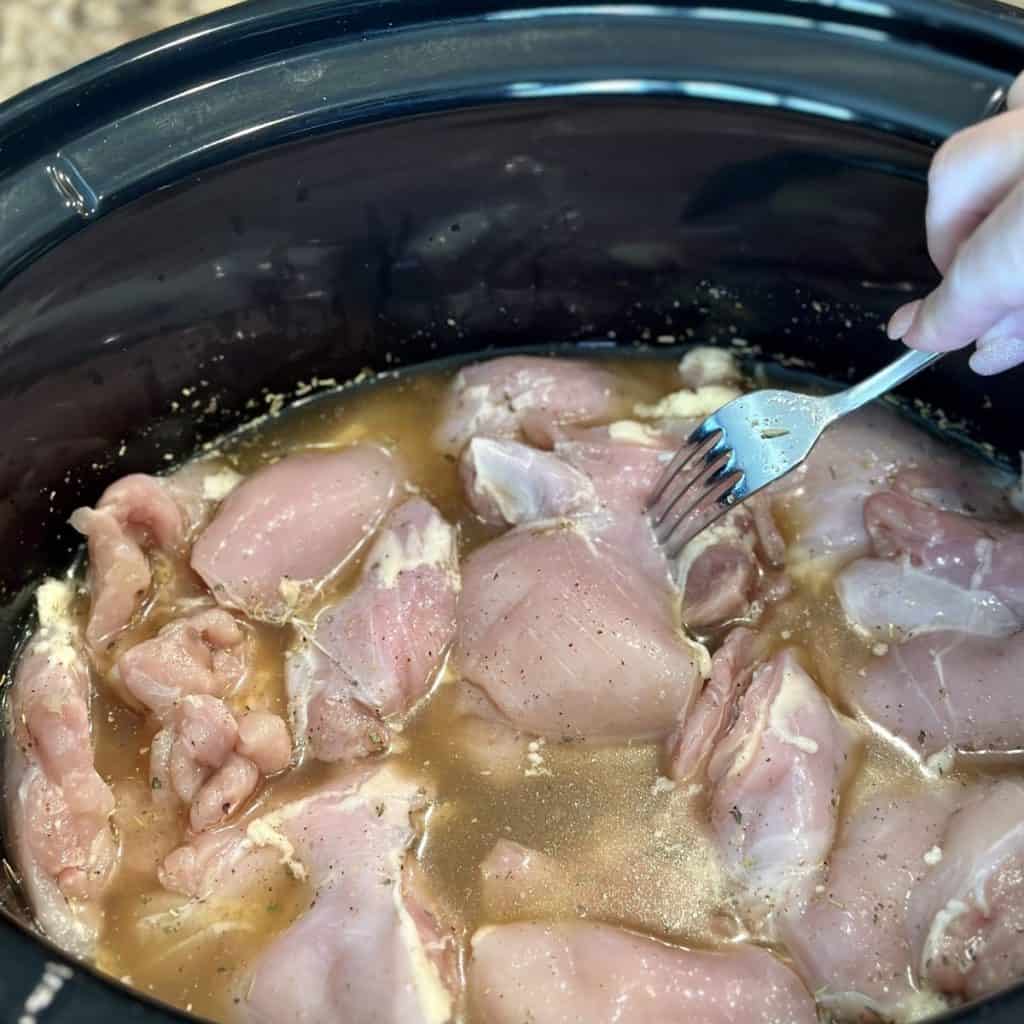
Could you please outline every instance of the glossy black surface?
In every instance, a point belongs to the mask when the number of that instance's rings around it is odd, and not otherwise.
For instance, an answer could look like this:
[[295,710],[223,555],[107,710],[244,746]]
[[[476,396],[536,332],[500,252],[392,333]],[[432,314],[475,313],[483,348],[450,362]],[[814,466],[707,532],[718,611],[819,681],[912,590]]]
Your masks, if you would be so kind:
[[[894,354],[880,327],[893,307],[934,280],[922,239],[925,172],[934,142],[977,116],[1024,58],[1021,23],[988,7],[853,2],[593,8],[525,2],[512,14],[493,3],[256,3],[114,54],[0,108],[0,487],[0,581],[5,605],[0,657],[11,652],[31,579],[66,562],[76,540],[64,523],[70,510],[125,471],[158,469],[265,406],[264,396],[315,376],[347,379],[366,367],[381,371],[458,353],[565,339],[657,348],[690,340],[745,341],[841,380],[867,372]],[[970,423],[975,434],[1016,458],[1020,375],[981,382],[954,356],[912,383],[910,393]],[[163,1019],[160,1012],[77,968],[40,1020]],[[18,1021],[50,953],[11,922],[0,922],[0,1021]],[[969,1017],[1007,1024],[1024,1018],[1024,995],[1011,993]]]

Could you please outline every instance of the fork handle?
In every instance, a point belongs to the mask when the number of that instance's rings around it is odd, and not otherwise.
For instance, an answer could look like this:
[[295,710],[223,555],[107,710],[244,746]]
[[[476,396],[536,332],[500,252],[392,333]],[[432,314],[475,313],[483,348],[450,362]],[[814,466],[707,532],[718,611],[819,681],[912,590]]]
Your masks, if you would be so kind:
[[878,372],[855,385],[823,400],[829,422],[847,414],[890,391],[934,363],[947,353],[910,350]]

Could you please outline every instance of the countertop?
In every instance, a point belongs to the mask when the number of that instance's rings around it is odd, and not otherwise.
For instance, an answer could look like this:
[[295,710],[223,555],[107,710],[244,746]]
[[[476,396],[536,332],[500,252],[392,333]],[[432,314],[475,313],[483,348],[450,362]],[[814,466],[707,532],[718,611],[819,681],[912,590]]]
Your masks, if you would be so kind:
[[[0,0],[0,101],[38,81],[142,35],[153,32],[189,18],[229,6],[238,0]],[[1008,0],[1013,5],[1024,6],[1024,0]]]
[[45,78],[142,35],[153,32],[189,18],[228,6],[235,0],[0,0],[0,101]]

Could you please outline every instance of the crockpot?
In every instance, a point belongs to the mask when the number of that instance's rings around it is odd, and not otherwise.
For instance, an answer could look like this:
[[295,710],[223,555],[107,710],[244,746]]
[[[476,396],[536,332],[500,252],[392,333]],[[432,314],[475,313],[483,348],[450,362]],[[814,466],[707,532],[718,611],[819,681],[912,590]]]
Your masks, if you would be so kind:
[[[8,661],[24,628],[33,580],[66,564],[77,547],[67,514],[124,472],[158,470],[263,409],[267,398],[313,380],[339,380],[482,350],[570,343],[578,347],[644,346],[661,351],[694,340],[738,345],[744,352],[839,380],[867,373],[895,354],[881,327],[892,308],[935,283],[922,232],[928,158],[941,139],[989,111],[1024,61],[1024,22],[1002,6],[917,0],[718,0],[668,5],[496,0],[264,0],[192,22],[97,59],[0,105],[0,601],[0,654]],[[69,959],[34,931],[7,862],[0,933],[0,1019],[5,1022],[171,1021],[185,1018]],[[934,421],[1017,458],[1021,375],[982,381],[953,356],[904,390]],[[943,1019],[1004,1024],[1024,1020],[1023,987]]]

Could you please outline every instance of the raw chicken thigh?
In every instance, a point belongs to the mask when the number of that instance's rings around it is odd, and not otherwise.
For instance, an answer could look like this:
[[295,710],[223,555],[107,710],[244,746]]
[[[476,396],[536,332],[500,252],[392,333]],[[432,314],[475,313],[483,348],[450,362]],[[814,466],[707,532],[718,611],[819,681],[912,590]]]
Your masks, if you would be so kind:
[[864,714],[925,758],[957,751],[1010,752],[1024,748],[1024,723],[1020,708],[1020,665],[1024,650],[1024,632],[996,639],[955,632],[938,632],[922,635],[896,646],[847,681],[846,688]]
[[1024,529],[948,510],[907,493],[905,480],[898,491],[877,493],[864,503],[864,519],[875,557],[855,561],[836,579],[836,589],[849,620],[859,628],[896,643],[886,654],[847,679],[845,689],[864,714],[926,758],[946,750],[1007,752],[1024,747],[1015,666],[1024,636]]
[[99,915],[94,903],[109,883],[116,863],[117,844],[109,822],[115,804],[111,789],[96,771],[89,710],[91,683],[81,637],[70,615],[71,585],[50,579],[40,587],[37,596],[39,627],[26,647],[8,695],[8,736],[5,763],[10,839],[29,899],[43,928],[58,943],[80,957],[91,953],[96,942]]
[[1019,939],[1024,932],[1024,785],[1017,779],[1005,779],[969,792],[945,825],[941,839],[926,858],[931,869],[911,895],[908,917],[916,970],[938,990],[971,999],[996,992],[1024,975],[1024,949]]
[[459,464],[467,501],[480,518],[491,525],[513,526],[597,511],[598,499],[590,479],[558,456],[515,441],[482,437],[471,438],[464,450]]
[[439,923],[408,853],[416,835],[411,816],[425,805],[426,793],[416,780],[385,769],[358,769],[304,797],[231,831],[203,838],[170,854],[161,871],[166,887],[204,899],[256,890],[268,871],[286,870],[315,889],[314,905],[268,946],[253,966],[241,990],[237,1020],[264,1024],[298,1020],[306,1024],[333,1024],[338,1020],[379,1024],[444,1024],[451,1019],[458,990],[452,936]]
[[460,587],[455,531],[430,503],[415,497],[392,511],[367,555],[361,579],[352,593],[321,611],[311,629],[302,628],[298,646],[289,656],[285,674],[295,734],[315,758],[326,761],[351,760],[387,749],[390,734],[387,719],[406,712],[429,690],[454,635],[456,600]]
[[749,684],[754,669],[757,634],[751,630],[741,627],[730,632],[712,658],[709,678],[691,710],[681,718],[675,730],[665,742],[670,765],[669,776],[677,780],[696,779],[706,768],[707,761],[719,740],[734,722],[739,700]]
[[845,1021],[908,1020],[946,1007],[941,998],[919,986],[915,956],[906,923],[912,898],[926,873],[956,799],[955,787],[942,787],[918,796],[880,794],[858,810],[844,828],[810,899],[783,910],[776,920],[777,935],[792,956],[795,967],[821,1004]]
[[789,648],[757,668],[741,701],[736,722],[715,747],[707,767],[711,788],[711,822],[727,872],[744,887],[742,901],[752,921],[767,916],[767,934],[772,934],[771,920],[779,910],[803,903],[831,849],[836,828],[840,795],[855,766],[857,736],[853,723],[840,717]]
[[906,637],[937,630],[953,630],[990,637],[1008,636],[1024,626],[1024,529],[948,511],[898,492],[881,492],[866,499],[863,516],[875,557],[855,562],[837,577],[836,588],[848,617],[860,627],[883,634],[892,631]]
[[726,953],[694,951],[672,946],[616,928],[581,921],[550,924],[514,924],[484,927],[473,936],[468,971],[469,1004],[477,1019],[492,1024],[577,1024],[581,1022],[614,1021],[618,1024],[733,1024],[740,1020],[752,1024],[816,1024],[815,1003],[791,971],[769,953],[750,946]]
[[810,988],[819,993],[819,1001],[846,1020],[873,1019],[872,1014],[902,1022],[945,1007],[942,995],[972,998],[993,993],[1022,976],[1024,955],[1019,939],[1024,922],[1024,787],[1015,779],[968,786],[945,785],[914,795],[882,795],[858,811],[845,829],[811,901],[786,907],[777,930]]
[[679,627],[669,587],[651,580],[616,548],[591,535],[583,523],[568,523],[517,529],[473,553],[465,562],[454,663],[465,679],[482,689],[506,722],[527,732],[554,738],[602,741],[657,738],[666,735],[694,698],[701,677],[702,649],[688,640]]
[[183,572],[188,540],[205,525],[215,506],[241,479],[234,471],[214,461],[200,459],[164,479],[136,473],[120,479],[105,490],[95,508],[80,508],[71,515],[71,524],[88,539],[91,606],[85,633],[89,647],[95,652],[105,649],[140,613],[154,589],[154,559],[159,558],[175,572]]
[[151,714],[162,727],[151,742],[150,780],[161,801],[176,799],[189,806],[190,827],[197,832],[213,827],[232,815],[254,794],[262,777],[283,771],[291,761],[291,742],[285,722],[275,714],[253,711],[237,719],[223,700],[243,683],[249,658],[249,641],[240,623],[224,609],[206,608],[163,626],[156,636],[128,649],[117,662],[115,677],[131,699]]
[[596,367],[562,359],[513,356],[471,365],[456,373],[435,436],[435,443],[441,451],[458,456],[465,444],[475,437],[526,439],[542,447],[549,447],[560,425],[571,423],[599,421],[613,415],[617,405],[617,382],[613,375]]
[[71,517],[71,524],[89,540],[89,585],[92,596],[91,609],[85,638],[93,649],[100,649],[134,620],[150,590],[153,575],[146,549],[159,551],[172,558],[183,556],[188,524],[183,510],[163,480],[138,474],[123,478],[106,489],[96,507],[78,509]]
[[[967,500],[974,507],[988,511],[1001,496],[991,487],[982,471],[966,466],[960,457],[882,405],[872,405],[840,420],[824,434],[802,466],[769,489],[775,508],[784,511],[792,532],[789,557],[794,563],[825,558],[841,563],[868,552],[871,538],[864,517],[864,502],[873,494],[887,489],[895,476],[902,475],[924,493],[943,495],[947,501]],[[927,468],[927,472],[906,473]]]
[[221,605],[243,611],[251,617],[277,623],[286,620],[357,552],[399,497],[402,477],[393,457],[384,449],[370,445],[355,445],[336,452],[292,455],[255,473],[231,493],[193,547],[191,563]]

